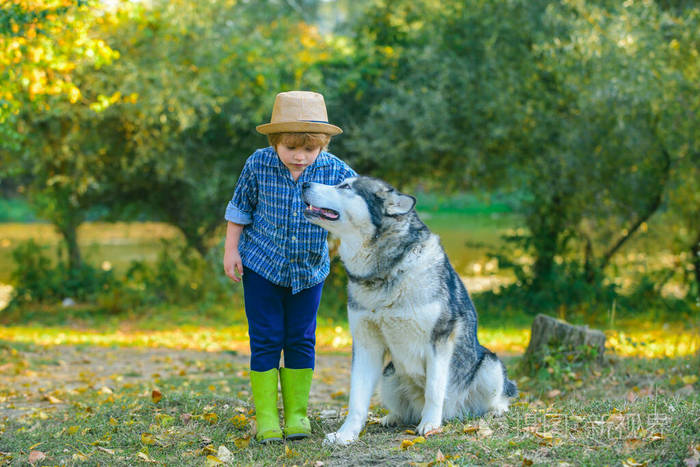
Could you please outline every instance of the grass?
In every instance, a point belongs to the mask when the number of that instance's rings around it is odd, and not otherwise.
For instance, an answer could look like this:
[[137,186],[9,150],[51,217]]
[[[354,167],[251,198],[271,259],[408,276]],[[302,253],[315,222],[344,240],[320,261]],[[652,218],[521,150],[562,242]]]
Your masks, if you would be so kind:
[[[505,417],[449,422],[440,433],[423,439],[410,432],[414,427],[383,428],[376,423],[383,411],[375,398],[368,426],[358,442],[350,447],[324,447],[323,436],[339,427],[347,401],[351,339],[346,323],[321,314],[317,334],[318,361],[311,406],[313,436],[305,441],[265,447],[251,442],[254,420],[247,378],[247,331],[240,293],[236,292],[224,303],[162,304],[114,313],[86,303],[64,309],[59,305],[0,310],[0,465],[27,465],[32,450],[47,456],[37,463],[52,465],[102,464],[113,465],[215,465],[231,451],[234,464],[257,465],[435,464],[610,465],[680,464],[700,459],[699,336],[697,319],[659,320],[652,309],[633,316],[610,316],[599,323],[607,334],[609,364],[599,368],[578,368],[563,362],[557,373],[541,372],[536,376],[519,373],[519,357],[529,341],[530,315],[489,305],[475,296],[480,314],[479,340],[503,356],[522,393]],[[471,198],[447,199],[420,195],[418,208],[425,222],[438,233],[454,265],[475,292],[478,279],[500,278],[506,273],[488,259],[487,252],[501,245],[499,235],[518,227],[518,218],[501,204],[484,205]],[[180,237],[176,230],[157,223],[125,224],[87,223],[80,228],[80,242],[89,261],[120,273],[135,259],[154,260],[160,248],[160,240]],[[0,283],[9,279],[11,251],[22,239],[40,238],[44,245],[57,246],[59,238],[48,224],[0,224]],[[665,260],[665,252],[655,256],[627,252],[627,262],[643,269]]]
[[[414,435],[412,426],[385,428],[376,423],[384,411],[374,404],[368,425],[357,443],[348,447],[323,446],[323,435],[340,427],[346,396],[334,397],[311,405],[312,438],[283,445],[262,446],[250,441],[254,430],[254,415],[248,389],[246,364],[226,353],[198,355],[158,353],[154,356],[132,350],[109,357],[118,350],[107,348],[97,352],[89,346],[61,348],[73,358],[116,363],[130,355],[138,361],[146,361],[146,370],[111,373],[85,370],[64,380],[48,379],[36,385],[22,385],[35,375],[59,374],[66,362],[46,357],[53,347],[3,341],[0,346],[4,361],[0,400],[4,402],[0,418],[0,461],[10,465],[25,465],[32,450],[45,454],[44,464],[75,465],[84,463],[114,465],[216,465],[227,449],[236,465],[337,465],[379,463],[408,465],[529,464],[613,465],[680,464],[700,448],[700,401],[697,390],[698,357],[666,359],[622,358],[613,364],[550,386],[520,378],[521,395],[505,416],[448,422],[441,433],[424,438]],[[512,369],[517,363],[517,357],[506,360]],[[162,398],[153,396],[156,389]]]

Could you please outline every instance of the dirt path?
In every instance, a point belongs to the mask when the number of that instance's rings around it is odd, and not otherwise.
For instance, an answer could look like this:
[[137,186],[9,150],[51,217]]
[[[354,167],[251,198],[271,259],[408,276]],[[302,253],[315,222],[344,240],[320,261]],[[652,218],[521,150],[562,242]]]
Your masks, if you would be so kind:
[[[207,352],[158,348],[103,347],[93,346],[60,346],[50,347],[33,346],[12,355],[8,362],[0,361],[0,418],[21,416],[29,411],[59,405],[66,393],[74,394],[89,390],[109,392],[116,387],[129,384],[146,383],[172,375],[192,375],[192,379],[216,378],[225,379],[232,376],[244,376],[249,364],[249,355],[232,352]],[[319,353],[317,357],[315,376],[310,399],[312,404],[322,408],[328,404],[340,405],[349,389],[351,355]]]

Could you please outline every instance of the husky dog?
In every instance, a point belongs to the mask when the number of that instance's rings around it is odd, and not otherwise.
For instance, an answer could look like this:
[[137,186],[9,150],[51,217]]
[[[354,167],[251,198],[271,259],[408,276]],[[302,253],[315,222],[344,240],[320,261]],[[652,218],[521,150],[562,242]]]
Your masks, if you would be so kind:
[[[384,426],[406,423],[418,424],[417,432],[422,435],[439,428],[443,420],[482,415],[489,411],[501,414],[508,410],[508,398],[518,395],[515,384],[507,378],[505,367],[495,354],[479,344],[477,337],[477,316],[468,292],[447,258],[437,235],[431,233],[414,211],[415,198],[399,192],[383,181],[367,177],[354,177],[336,186],[305,182],[301,197],[307,205],[304,214],[307,219],[333,233],[340,239],[339,253],[348,275],[348,316],[353,342],[349,414],[338,431],[327,435],[325,442],[347,444],[356,440],[366,421],[371,397],[381,378],[381,401],[389,412],[381,421]],[[384,366],[384,357],[388,352],[390,361]]]

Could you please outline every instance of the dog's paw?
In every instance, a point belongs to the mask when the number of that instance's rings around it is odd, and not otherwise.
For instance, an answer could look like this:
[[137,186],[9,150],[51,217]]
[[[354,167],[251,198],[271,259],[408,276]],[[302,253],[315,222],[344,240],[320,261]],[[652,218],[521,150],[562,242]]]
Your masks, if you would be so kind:
[[421,420],[415,431],[420,435],[425,435],[439,430],[441,426],[441,422],[439,421]]
[[357,436],[353,436],[352,434],[348,434],[338,431],[339,432],[328,433],[325,438],[323,444],[326,445],[347,445],[357,440]]
[[380,422],[382,426],[386,427],[395,426],[401,423],[402,421],[400,417],[396,414],[394,413],[390,413],[380,419]]

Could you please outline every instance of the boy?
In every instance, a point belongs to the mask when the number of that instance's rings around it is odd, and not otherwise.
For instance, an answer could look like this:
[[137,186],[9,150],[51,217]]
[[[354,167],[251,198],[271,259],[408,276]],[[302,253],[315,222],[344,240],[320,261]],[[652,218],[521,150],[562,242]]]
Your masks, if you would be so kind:
[[[277,409],[277,393],[278,375],[281,382],[285,423],[284,434],[287,439],[300,439],[310,436],[310,425],[306,414],[315,356],[314,352],[316,319],[323,283],[329,271],[329,257],[325,230],[308,222],[303,216],[304,204],[301,198],[301,188],[304,181],[335,185],[356,174],[347,164],[325,151],[331,137],[342,132],[339,127],[329,124],[323,96],[314,92],[293,91],[277,94],[270,123],[257,126],[257,131],[268,136],[270,147],[256,151],[246,162],[224,216],[228,222],[225,246],[224,267],[227,275],[235,282],[243,281],[245,309],[248,321],[251,351],[251,385],[256,412],[257,428],[256,440],[263,443],[282,440]],[[280,354],[284,351],[284,368],[279,368]]]

